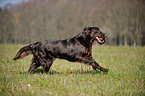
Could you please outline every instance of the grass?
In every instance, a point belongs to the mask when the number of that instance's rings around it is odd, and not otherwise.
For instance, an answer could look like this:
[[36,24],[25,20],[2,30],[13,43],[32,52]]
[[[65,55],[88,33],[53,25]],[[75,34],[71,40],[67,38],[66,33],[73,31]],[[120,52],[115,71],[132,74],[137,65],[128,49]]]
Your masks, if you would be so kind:
[[18,96],[24,96],[28,95],[38,96],[42,95],[47,96],[123,96],[145,96],[145,84],[144,86],[145,80],[145,47],[126,47],[118,46],[120,47],[114,46],[93,46],[93,56],[97,62],[101,64],[101,66],[105,67],[110,69],[108,73],[105,73],[98,71],[93,70],[91,66],[75,62],[75,63],[70,62],[63,60],[57,59],[53,64],[50,70],[49,74],[43,74],[42,68],[37,69],[34,74],[28,74],[27,71],[30,65],[32,56],[29,56],[22,60],[14,61],[12,59],[18,51],[23,45],[13,45],[1,44],[0,47],[0,96],[12,96],[10,95]]

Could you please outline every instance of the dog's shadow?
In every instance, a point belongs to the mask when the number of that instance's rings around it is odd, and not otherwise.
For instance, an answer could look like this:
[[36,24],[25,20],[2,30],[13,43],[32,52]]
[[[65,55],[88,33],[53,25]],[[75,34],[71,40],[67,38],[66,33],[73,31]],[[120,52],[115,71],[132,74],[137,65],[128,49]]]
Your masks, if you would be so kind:
[[[92,71],[88,70],[83,70],[79,69],[81,70],[70,71],[72,70],[65,72],[61,72],[53,70],[51,70],[47,73],[50,75],[63,74],[65,75],[70,74],[90,74],[94,75],[95,74],[99,74],[104,73],[102,74],[107,74],[107,72],[103,72],[96,70],[90,70]],[[40,69],[36,69],[33,73],[30,74],[46,74],[44,73],[42,68],[38,68]],[[25,74],[28,72],[22,72],[19,74]]]

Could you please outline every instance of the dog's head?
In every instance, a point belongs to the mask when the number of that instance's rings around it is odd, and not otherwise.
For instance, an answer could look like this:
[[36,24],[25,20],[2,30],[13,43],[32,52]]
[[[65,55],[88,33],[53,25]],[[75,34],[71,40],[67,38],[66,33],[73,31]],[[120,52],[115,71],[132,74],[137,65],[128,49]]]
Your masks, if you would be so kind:
[[105,43],[107,38],[105,37],[107,37],[105,33],[104,35],[103,31],[102,33],[98,27],[94,27],[90,26],[92,27],[85,27],[84,29],[84,33],[88,35],[90,35],[93,40],[98,40],[96,41],[100,44],[104,44]]

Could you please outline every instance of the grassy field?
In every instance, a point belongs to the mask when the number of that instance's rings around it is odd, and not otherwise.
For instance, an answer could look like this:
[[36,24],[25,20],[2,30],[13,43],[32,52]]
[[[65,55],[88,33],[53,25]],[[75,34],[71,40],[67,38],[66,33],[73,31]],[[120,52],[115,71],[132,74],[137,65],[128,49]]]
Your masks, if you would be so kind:
[[29,95],[34,96],[38,96],[42,95],[47,96],[145,96],[145,47],[125,47],[119,46],[121,47],[107,46],[93,46],[93,56],[96,61],[102,66],[110,69],[108,73],[101,73],[103,72],[93,70],[91,66],[75,62],[75,63],[70,62],[63,60],[57,59],[53,64],[50,70],[49,74],[43,74],[41,67],[36,70],[34,74],[28,74],[27,71],[30,65],[32,56],[29,56],[22,60],[14,61],[12,59],[18,51],[23,45],[7,45],[1,44],[0,47],[0,95],[3,96],[25,96]]

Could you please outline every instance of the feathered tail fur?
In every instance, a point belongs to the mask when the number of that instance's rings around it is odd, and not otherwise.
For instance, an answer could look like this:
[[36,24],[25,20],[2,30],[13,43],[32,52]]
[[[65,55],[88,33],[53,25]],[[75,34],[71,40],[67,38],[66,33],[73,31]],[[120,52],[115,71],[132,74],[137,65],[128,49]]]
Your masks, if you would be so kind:
[[19,50],[15,57],[14,56],[13,60],[21,59],[30,54],[32,54],[32,51],[30,45],[29,46],[25,46]]

